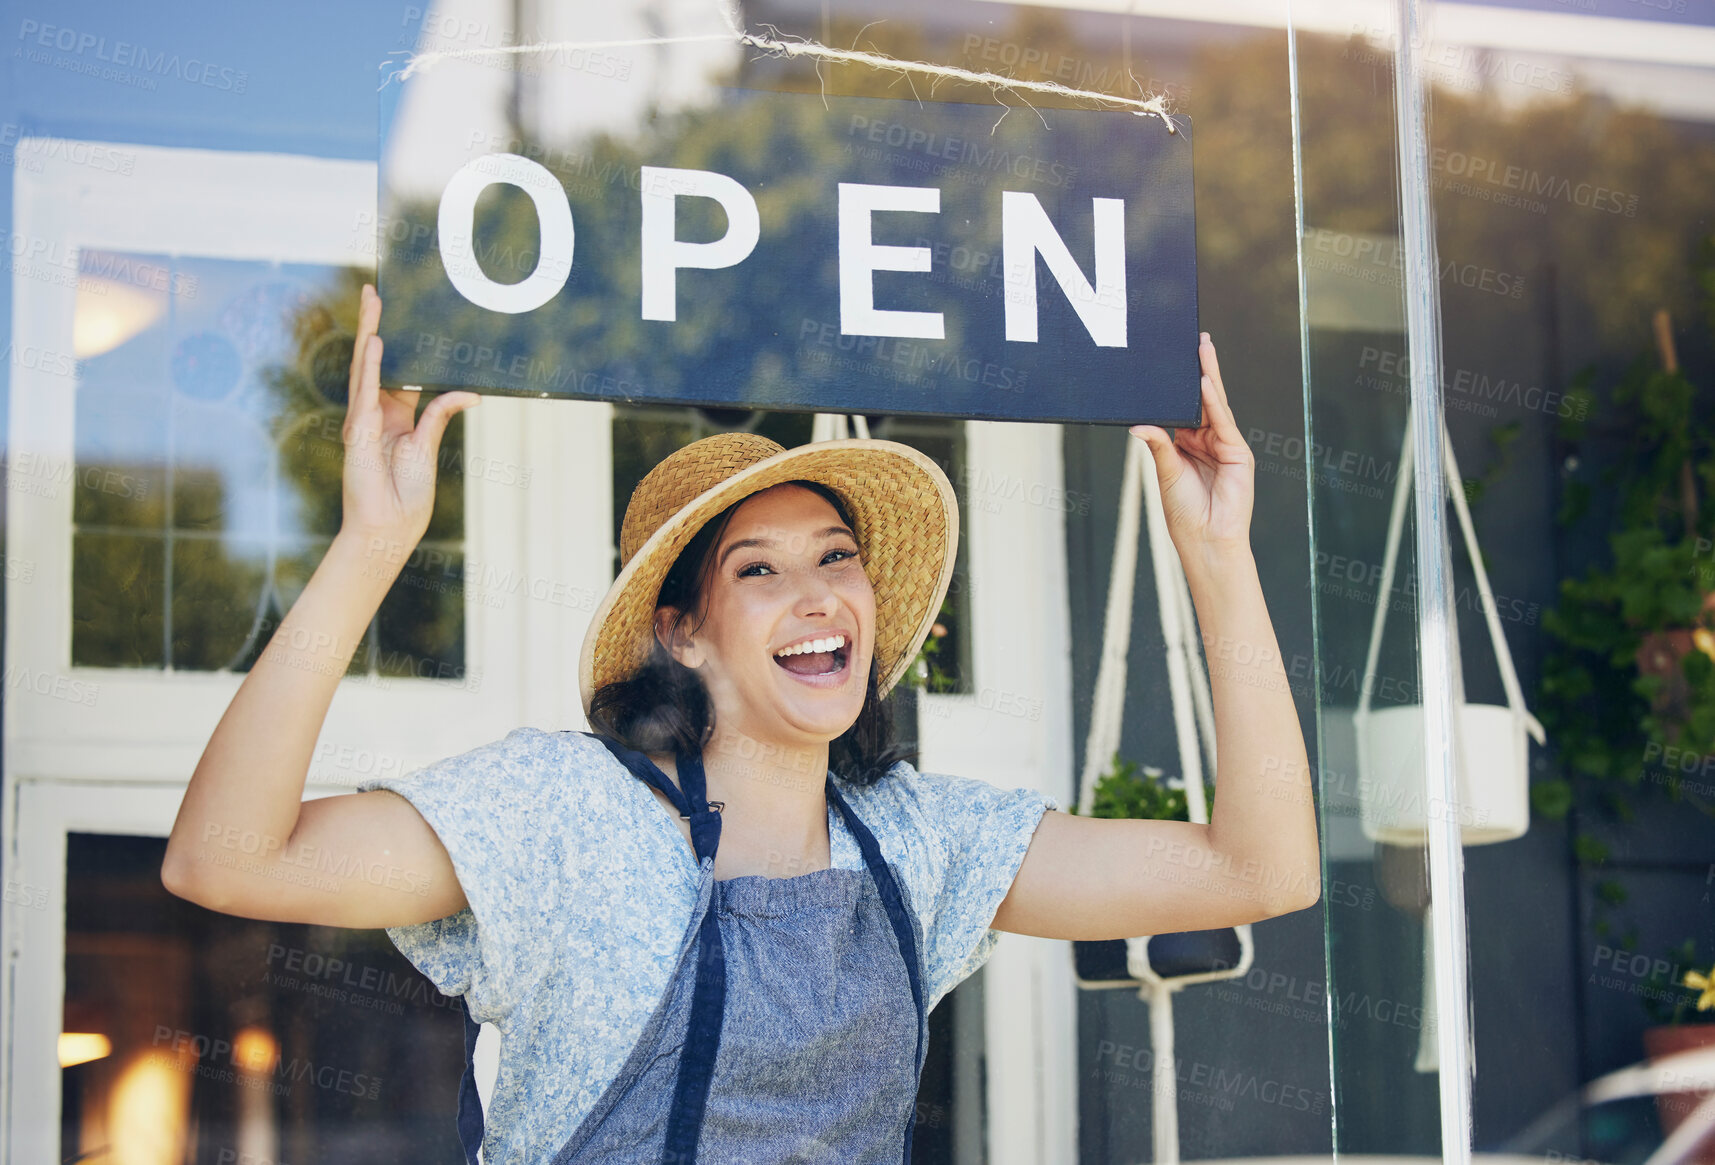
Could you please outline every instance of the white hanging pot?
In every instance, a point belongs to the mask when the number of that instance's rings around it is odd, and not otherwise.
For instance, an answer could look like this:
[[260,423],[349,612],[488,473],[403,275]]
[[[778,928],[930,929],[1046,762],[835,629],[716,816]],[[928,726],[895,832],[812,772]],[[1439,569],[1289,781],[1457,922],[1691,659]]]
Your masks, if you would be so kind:
[[1428,793],[1423,734],[1425,709],[1418,703],[1371,710],[1370,699],[1387,611],[1391,604],[1392,584],[1412,470],[1412,421],[1407,421],[1360,699],[1352,718],[1356,742],[1361,829],[1369,839],[1398,845],[1425,845],[1431,819],[1454,820],[1459,826],[1463,845],[1502,842],[1525,834],[1529,820],[1528,738],[1544,744],[1545,734],[1539,721],[1526,709],[1469,514],[1462,483],[1444,423],[1441,442],[1447,482],[1478,585],[1485,619],[1507,698],[1507,704],[1466,704],[1456,625],[1452,636],[1456,791],[1451,805]]
[[1361,826],[1368,838],[1396,845],[1425,845],[1431,818],[1456,821],[1465,845],[1499,842],[1522,836],[1528,829],[1528,730],[1524,721],[1508,705],[1458,704],[1455,737],[1459,743],[1456,797],[1451,805],[1427,796],[1423,750],[1423,706],[1413,704],[1374,710],[1360,709],[1353,719],[1357,738]]

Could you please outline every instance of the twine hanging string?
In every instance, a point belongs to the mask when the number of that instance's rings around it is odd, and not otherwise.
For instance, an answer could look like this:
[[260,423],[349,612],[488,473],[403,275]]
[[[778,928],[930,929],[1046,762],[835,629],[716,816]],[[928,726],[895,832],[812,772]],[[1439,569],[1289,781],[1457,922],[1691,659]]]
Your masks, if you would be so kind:
[[513,45],[412,53],[402,67],[384,80],[405,80],[445,60],[503,56],[518,56],[586,50],[718,42],[738,43],[758,50],[762,55],[791,59],[805,58],[820,62],[857,64],[910,77],[916,75],[985,86],[997,95],[1038,93],[1101,104],[1115,109],[1129,109],[1137,116],[1159,116],[1171,134],[1177,132],[1168,110],[1165,94],[1134,98],[1067,86],[1056,82],[1031,80],[922,61],[904,60],[873,51],[836,49],[812,40],[786,37],[771,29],[772,35],[761,35],[743,30],[730,11],[722,10],[730,30],[725,33],[635,38],[598,41],[535,42]]

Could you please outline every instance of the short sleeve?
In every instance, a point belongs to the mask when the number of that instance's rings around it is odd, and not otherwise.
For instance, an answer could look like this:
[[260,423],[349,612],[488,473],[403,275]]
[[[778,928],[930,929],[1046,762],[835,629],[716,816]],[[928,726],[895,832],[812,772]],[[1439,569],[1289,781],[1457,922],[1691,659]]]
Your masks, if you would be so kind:
[[925,974],[926,1004],[930,1008],[989,959],[1002,933],[988,926],[1009,891],[1043,814],[1060,806],[1047,793],[1024,787],[1004,788],[984,780],[919,772],[902,764],[886,780],[901,780],[928,833],[938,842],[940,878],[927,887]]
[[445,995],[464,995],[474,1019],[493,1022],[503,1017],[546,973],[566,927],[566,883],[577,835],[566,827],[574,788],[561,736],[534,728],[516,728],[499,740],[401,775],[366,781],[359,791],[386,789],[405,797],[426,820],[448,852],[469,906],[461,911],[431,922],[387,928],[394,945]]

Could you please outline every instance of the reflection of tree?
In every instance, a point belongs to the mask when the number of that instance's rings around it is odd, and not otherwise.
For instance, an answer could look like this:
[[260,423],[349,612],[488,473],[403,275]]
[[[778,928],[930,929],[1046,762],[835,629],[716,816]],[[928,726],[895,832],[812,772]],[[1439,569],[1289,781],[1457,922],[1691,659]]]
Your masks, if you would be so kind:
[[[280,482],[294,491],[298,507],[291,562],[281,574],[283,607],[289,608],[340,527],[343,511],[344,417],[360,287],[369,273],[347,268],[287,323],[296,344],[296,362],[274,371],[297,406],[279,422]],[[462,668],[464,656],[462,566],[464,515],[462,416],[454,416],[445,433],[437,466],[435,505],[420,548],[442,550],[456,567],[421,568],[422,554],[410,561],[383,603],[370,630],[368,650],[353,657],[351,671],[393,675],[434,675],[442,664]]]
[[[221,469],[177,460],[171,465],[120,465],[79,458],[74,486],[73,661],[81,665],[243,671],[254,663],[340,528],[342,513],[343,419],[359,289],[369,273],[345,267],[305,293],[252,296],[264,314],[249,324],[284,338],[285,358],[251,369],[247,389],[224,399],[171,403],[174,424],[259,424],[278,455],[276,464],[249,467],[260,477],[275,472],[275,538],[241,536],[230,528],[228,483]],[[435,509],[424,544],[446,551],[452,567],[436,570],[438,586],[395,587],[372,625],[368,650],[354,657],[352,671],[404,675],[440,674],[463,665],[463,606],[460,579],[463,533],[462,418],[455,417],[443,440]],[[267,310],[282,300],[295,305],[276,319]],[[103,383],[98,401],[116,390]]]
[[[164,545],[157,533],[165,528],[166,503],[165,474],[140,465],[79,462],[73,485],[72,662],[97,666],[162,666],[165,607]],[[204,493],[220,493],[220,481],[205,483]],[[144,534],[140,537],[127,534],[131,528]]]
[[159,539],[80,533],[73,536],[72,659],[78,666],[161,667],[164,612],[164,543]]
[[[1560,95],[1500,83],[1508,92],[1435,89],[1431,123],[1438,241],[1443,256],[1537,279],[1552,261],[1568,316],[1561,327],[1620,365],[1647,336],[1647,320],[1657,305],[1686,320],[1697,306],[1688,257],[1708,230],[1708,191],[1715,186],[1715,151],[1705,130],[1574,88]],[[1193,95],[1183,111],[1196,120],[1199,276],[1223,287],[1221,311],[1259,319],[1278,313],[1256,307],[1282,294],[1294,301],[1290,222],[1281,225],[1271,197],[1257,197],[1290,168],[1291,111],[1283,33],[1206,42],[1181,68],[1166,70]],[[1304,198],[1309,224],[1354,232],[1391,232],[1397,229],[1391,57],[1358,38],[1347,41],[1301,33],[1298,38]],[[1080,38],[1060,14],[1024,10],[1009,27],[976,39],[959,30],[937,41],[906,22],[834,21],[830,29],[790,28],[844,46],[862,31],[862,44],[887,53],[1135,96],[1118,44]],[[806,65],[764,60],[749,65],[745,83],[808,92],[909,97],[909,87],[898,77],[851,65],[823,65],[819,75]],[[934,88],[938,100],[991,100],[983,87],[944,82]],[[1033,55],[1008,67],[995,60],[995,43],[1030,49]],[[1458,327],[1503,314],[1473,309],[1466,321],[1453,302]],[[1493,168],[1475,179],[1461,172],[1474,158]],[[1267,274],[1267,284],[1247,290],[1239,274]],[[1152,68],[1145,58],[1132,71],[1146,77]],[[1543,209],[1510,205],[1515,194]],[[1137,33],[1138,53],[1148,52],[1147,36]],[[1534,285],[1525,295],[1542,306]]]

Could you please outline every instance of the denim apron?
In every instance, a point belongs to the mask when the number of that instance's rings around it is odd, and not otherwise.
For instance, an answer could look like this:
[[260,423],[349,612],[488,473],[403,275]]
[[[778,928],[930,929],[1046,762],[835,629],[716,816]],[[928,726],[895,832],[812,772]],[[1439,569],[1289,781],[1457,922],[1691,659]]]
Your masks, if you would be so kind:
[[[708,802],[701,757],[684,753],[675,758],[682,791],[645,756],[602,737],[596,737],[636,776],[667,795],[688,821],[700,872],[696,900],[668,986],[623,1066],[553,1161],[555,1165],[609,1165],[656,1162],[666,1165],[782,1165],[786,1162],[834,1165],[909,1165],[917,1089],[928,1042],[915,916],[874,837],[827,778],[826,795],[858,844],[867,871],[831,867],[790,878],[713,878],[723,804]],[[479,1028],[466,1009],[466,1073],[460,1089],[458,1124],[467,1160],[474,1165],[484,1123],[471,1058]]]

